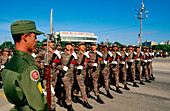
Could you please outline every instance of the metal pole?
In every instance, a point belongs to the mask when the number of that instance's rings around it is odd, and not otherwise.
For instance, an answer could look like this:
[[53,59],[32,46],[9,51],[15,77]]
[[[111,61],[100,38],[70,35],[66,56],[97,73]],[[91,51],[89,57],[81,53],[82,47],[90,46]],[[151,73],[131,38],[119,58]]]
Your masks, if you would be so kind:
[[142,46],[141,42],[142,30],[142,12],[141,12],[140,25],[140,42],[139,47],[140,45],[140,53],[141,51],[141,46]]

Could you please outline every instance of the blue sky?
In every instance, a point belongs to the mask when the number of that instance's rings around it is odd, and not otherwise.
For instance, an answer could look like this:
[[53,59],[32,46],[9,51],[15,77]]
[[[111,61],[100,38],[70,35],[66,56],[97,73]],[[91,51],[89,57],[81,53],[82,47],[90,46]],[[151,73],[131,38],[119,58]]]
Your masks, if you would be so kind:
[[[18,20],[30,20],[35,21],[37,26],[38,30],[45,32],[46,34],[50,32],[50,11],[53,7],[53,25],[54,31],[70,31],[87,32],[91,32],[98,36],[98,43],[102,41],[106,41],[107,34],[109,34],[110,40],[108,41],[112,42],[119,41],[120,43],[128,45],[129,44],[136,45],[138,38],[140,22],[133,16],[138,14],[134,9],[139,9],[141,5],[141,0],[10,0],[6,1],[4,0],[0,2],[1,6],[0,7],[0,45],[5,41],[5,36],[8,41],[13,38],[10,33],[10,24]],[[159,42],[170,40],[170,10],[169,6],[170,2],[169,0],[144,0],[145,8],[149,11],[148,18],[143,20],[143,25],[142,32],[143,30],[142,38],[142,42],[148,40]],[[40,41],[46,37],[41,36],[37,36]]]

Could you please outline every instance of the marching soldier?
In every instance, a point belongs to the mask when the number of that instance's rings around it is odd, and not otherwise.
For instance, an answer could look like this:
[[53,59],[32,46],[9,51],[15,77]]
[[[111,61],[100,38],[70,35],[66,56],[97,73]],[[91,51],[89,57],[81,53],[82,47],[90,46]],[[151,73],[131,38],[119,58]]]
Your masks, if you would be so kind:
[[116,91],[116,92],[122,94],[122,92],[119,88],[119,64],[120,54],[117,53],[117,44],[113,44],[112,50],[113,48],[112,54],[112,58],[110,67],[111,71],[110,75],[111,81],[112,83],[113,81],[112,82],[114,76],[115,79]]
[[147,53],[149,54],[148,61],[148,75],[150,80],[154,80],[156,78],[153,77],[153,73],[152,60],[154,57],[154,53],[152,51],[152,46],[150,46],[149,48],[148,46]]
[[101,63],[101,74],[103,75],[104,79],[104,83],[105,89],[107,93],[107,97],[113,99],[113,96],[110,94],[109,89],[110,91],[109,85],[109,81],[110,69],[109,68],[110,64],[108,58],[110,57],[111,58],[112,57],[112,53],[109,51],[107,51],[107,43],[103,43],[102,47],[103,49],[103,51],[101,52],[103,56],[103,59]]
[[46,99],[42,92],[42,87],[41,85],[39,72],[37,67],[34,62],[34,58],[30,55],[28,54],[30,50],[32,50],[35,46],[37,41],[36,35],[44,34],[36,29],[35,22],[31,21],[21,20],[17,21],[12,24],[11,25],[11,33],[13,37],[15,44],[15,48],[13,57],[11,59],[5,67],[2,72],[3,88],[7,98],[10,103],[14,104],[14,107],[10,110],[14,111],[19,110],[39,110],[43,111],[44,110],[49,110],[48,104]]
[[90,75],[92,78],[93,84],[93,88],[94,92],[97,97],[97,101],[102,104],[104,104],[104,101],[100,98],[98,88],[98,81],[100,69],[100,64],[98,62],[98,55],[100,54],[101,57],[103,55],[95,49],[97,49],[96,44],[97,43],[92,42],[91,45],[91,51],[89,53],[89,59],[90,59],[88,64],[89,68],[89,71],[88,71]]
[[[65,72],[64,75],[61,76],[65,76],[62,79],[66,93],[66,100],[67,110],[69,111],[73,111],[72,104],[72,98],[71,96],[72,88],[74,80],[74,74],[73,72],[75,67],[76,61],[73,60],[78,58],[75,57],[77,57],[75,52],[72,53],[71,51],[72,49],[72,43],[70,42],[66,42],[65,46],[66,50],[65,52],[61,54],[61,62],[63,71]],[[74,56],[74,59],[70,58],[73,56]],[[69,63],[71,64],[68,64]]]
[[[54,92],[57,79],[57,75],[56,70],[57,67],[56,62],[52,62],[50,69],[51,69],[50,72],[51,89],[52,94],[51,97],[51,110],[55,110],[56,106],[55,93],[56,92]],[[44,73],[45,58],[46,50],[41,51],[37,56],[36,55],[34,62],[35,60],[35,64],[38,66],[42,79],[44,88],[44,92],[46,95],[46,75],[44,75],[45,71]],[[55,47],[54,43],[55,44],[54,40],[51,40],[50,44],[49,42],[49,46],[48,49],[49,47],[48,56],[48,62],[49,62],[53,55],[54,51],[54,45]]]
[[148,55],[146,51],[148,51],[146,49],[148,48],[145,46],[143,46],[142,51],[144,52],[141,52],[141,63],[143,71],[145,75],[146,81],[144,82],[149,82],[150,83],[152,81],[149,81],[148,73],[147,64],[148,60],[147,55]]
[[85,50],[86,46],[85,48],[85,44],[84,42],[80,42],[79,45],[79,51],[77,53],[77,58],[78,56],[77,63],[78,65],[77,70],[76,77],[78,85],[80,89],[82,95],[83,105],[85,107],[89,109],[90,109],[94,108],[88,103],[86,91],[86,87],[84,83],[86,76],[86,71],[88,67],[89,57],[88,52],[84,52],[87,50]]
[[132,80],[134,88],[135,87],[139,87],[137,84],[135,79],[136,79],[135,65],[135,63],[134,58],[135,60],[134,54],[132,50],[132,47],[134,46],[130,45],[128,47],[128,62],[127,60],[128,67],[127,72],[131,74],[129,75],[132,76]]
[[139,47],[140,48],[139,46],[134,47],[136,48],[136,54],[137,58],[135,60],[136,74],[138,78],[139,76],[140,83],[141,85],[145,85],[145,82],[144,84],[142,80],[142,76],[141,63],[141,55]]
[[124,89],[129,90],[130,90],[127,86],[126,82],[127,84],[126,79],[127,73],[126,64],[126,63],[128,59],[128,54],[126,52],[126,47],[127,46],[123,45],[121,47],[121,53],[120,51],[121,56],[120,61],[120,68],[119,69],[121,74],[122,72],[123,80]]

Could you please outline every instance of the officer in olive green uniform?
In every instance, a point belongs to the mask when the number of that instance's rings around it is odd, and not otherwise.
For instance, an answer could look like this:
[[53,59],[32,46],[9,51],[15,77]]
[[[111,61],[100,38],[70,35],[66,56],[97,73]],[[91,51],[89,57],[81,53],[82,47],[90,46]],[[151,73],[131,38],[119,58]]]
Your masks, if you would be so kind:
[[[15,105],[11,110],[20,110],[18,111],[25,110],[36,110],[38,111],[49,110],[48,104],[46,99],[42,92],[42,88],[41,85],[39,72],[37,67],[34,62],[34,58],[30,55],[28,54],[29,50],[33,49],[35,45],[37,40],[36,35],[44,34],[36,29],[35,24],[33,21],[20,20],[22,21],[17,21],[12,24],[11,25],[11,31],[13,38],[15,42],[15,46],[14,55],[6,66],[2,73],[2,78],[4,87],[3,88],[6,96],[9,102]],[[20,43],[21,44],[23,45],[21,47]]]

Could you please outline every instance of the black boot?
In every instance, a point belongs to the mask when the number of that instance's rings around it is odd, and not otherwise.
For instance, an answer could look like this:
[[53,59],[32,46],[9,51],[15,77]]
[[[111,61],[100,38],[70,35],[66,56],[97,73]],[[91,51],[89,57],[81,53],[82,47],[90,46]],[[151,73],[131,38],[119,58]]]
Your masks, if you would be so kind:
[[102,103],[100,104],[104,104],[104,102],[100,97],[98,94],[97,98],[97,102]]
[[145,82],[151,83],[151,81],[147,79],[146,80]]
[[149,77],[149,80],[154,80],[154,78],[153,77]]
[[2,87],[2,83],[0,83],[0,90]]
[[133,86],[136,87],[140,87],[135,83],[137,82],[133,82]]
[[90,98],[91,97],[90,92],[87,92],[87,97]]
[[88,102],[84,102],[83,105],[85,107],[88,109],[92,109],[93,108]]
[[111,99],[113,99],[113,96],[110,94],[109,90],[105,90],[107,91],[107,97]]
[[130,90],[131,89],[126,86],[128,85],[124,85],[124,89],[126,90]]
[[122,94],[123,92],[118,88],[120,87],[116,87],[116,92]]
[[155,79],[156,79],[153,75],[152,73],[152,78]]
[[142,85],[144,85],[146,84],[142,82],[144,81],[140,81],[141,86]]
[[73,110],[72,105],[68,105],[67,107],[67,111],[74,111],[74,108]]
[[72,101],[75,103],[77,103],[77,97],[76,96],[72,96]]
[[58,99],[57,103],[61,106],[59,107],[64,107],[62,99]]
[[56,109],[55,108],[51,108],[51,111],[56,111]]

